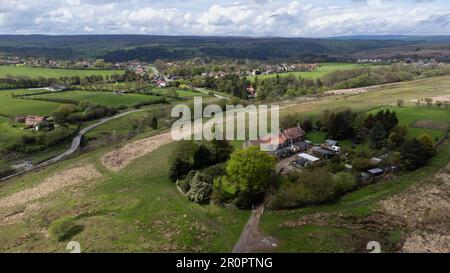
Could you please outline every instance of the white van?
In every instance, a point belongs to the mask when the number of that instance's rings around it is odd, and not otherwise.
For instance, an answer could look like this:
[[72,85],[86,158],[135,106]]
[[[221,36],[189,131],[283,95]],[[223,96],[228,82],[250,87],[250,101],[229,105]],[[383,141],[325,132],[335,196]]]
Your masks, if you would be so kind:
[[340,147],[336,146],[331,146],[331,150],[332,150],[337,153],[341,152],[340,151]]

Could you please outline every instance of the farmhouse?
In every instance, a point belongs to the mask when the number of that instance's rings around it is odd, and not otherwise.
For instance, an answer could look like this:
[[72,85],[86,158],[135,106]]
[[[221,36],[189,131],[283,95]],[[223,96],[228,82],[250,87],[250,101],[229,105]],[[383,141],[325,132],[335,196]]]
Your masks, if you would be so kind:
[[39,124],[45,121],[46,121],[47,118],[43,116],[28,115],[25,120],[25,124],[28,126],[36,127]]
[[164,80],[158,80],[156,83],[158,87],[167,87],[167,82]]
[[15,116],[14,118],[14,122],[17,123],[24,123],[26,119],[26,116]]
[[48,87],[48,90],[52,92],[58,92],[67,90],[67,87],[62,85],[57,85],[59,86],[52,86]]
[[[278,145],[276,150],[271,152],[270,153],[278,157],[283,158],[292,155],[292,153],[304,151],[307,149],[307,144],[305,141],[305,133],[303,129],[299,126],[291,128],[282,131],[278,135]],[[270,144],[271,136],[266,136],[256,140],[249,140],[244,144],[248,147],[253,146],[259,146],[262,144]]]

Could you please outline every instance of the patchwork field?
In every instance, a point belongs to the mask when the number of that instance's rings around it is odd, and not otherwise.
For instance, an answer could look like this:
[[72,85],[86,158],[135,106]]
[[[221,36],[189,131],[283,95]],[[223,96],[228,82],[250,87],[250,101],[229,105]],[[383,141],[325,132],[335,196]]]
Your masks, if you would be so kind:
[[145,101],[151,101],[156,100],[162,97],[148,95],[134,94],[130,94],[118,95],[111,92],[89,91],[67,91],[65,92],[52,93],[30,96],[29,98],[56,99],[69,99],[81,102],[88,102],[95,103],[110,107],[117,107],[121,106],[130,107],[137,103]]
[[6,90],[0,91],[0,114],[5,116],[12,117],[19,115],[50,115],[54,111],[55,111],[60,104],[58,103],[42,101],[27,100],[21,99],[16,99],[12,97],[12,94],[18,95],[31,93],[32,92],[38,92],[24,89],[20,89],[18,90]]
[[122,74],[125,72],[122,70],[86,70],[64,69],[41,68],[37,68],[22,66],[0,66],[0,77],[13,76],[23,76],[31,78],[36,78],[40,77],[49,78],[71,77],[76,76],[83,77],[95,75],[108,76],[115,74]]
[[[177,93],[179,98],[187,98],[197,96],[203,96],[206,95],[200,92],[197,92],[189,90],[176,90]],[[155,88],[151,90],[162,95],[166,95],[168,91],[168,89],[162,88]]]
[[[291,72],[279,73],[280,77],[285,77],[290,75],[299,76],[304,77],[302,78],[316,79],[322,77],[327,74],[334,71],[341,70],[346,70],[355,68],[360,67],[364,67],[362,66],[357,64],[351,63],[322,63],[319,68],[315,71],[309,72]],[[258,77],[259,79],[263,79],[272,78],[277,76],[276,72],[275,74],[265,75],[259,75]],[[253,81],[255,78],[255,76],[251,76],[253,77],[248,77],[248,79]],[[368,66],[371,67],[377,67],[375,66]]]

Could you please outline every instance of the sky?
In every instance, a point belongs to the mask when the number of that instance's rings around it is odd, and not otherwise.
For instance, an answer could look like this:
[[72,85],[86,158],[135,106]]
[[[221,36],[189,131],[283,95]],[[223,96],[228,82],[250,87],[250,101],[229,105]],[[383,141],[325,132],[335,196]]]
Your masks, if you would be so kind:
[[128,0],[0,0],[0,34],[62,34],[66,35],[83,34],[138,34],[248,36],[317,37],[361,35],[450,35],[450,0],[276,0]]

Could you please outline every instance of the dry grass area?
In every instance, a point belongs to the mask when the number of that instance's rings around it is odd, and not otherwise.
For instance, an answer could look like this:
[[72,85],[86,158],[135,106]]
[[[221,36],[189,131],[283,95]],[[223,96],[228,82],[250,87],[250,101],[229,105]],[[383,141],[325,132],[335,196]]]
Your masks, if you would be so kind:
[[92,181],[101,177],[101,174],[96,169],[94,165],[80,165],[51,176],[35,186],[27,189],[22,190],[0,199],[0,225],[9,224],[22,220],[27,215],[31,215],[41,207],[39,200],[55,192],[57,192],[69,187]]
[[435,101],[439,101],[443,102],[445,101],[450,102],[450,95],[447,95],[443,96],[439,96],[433,97],[431,98]]
[[447,122],[443,121],[424,120],[418,120],[411,126],[415,128],[420,128],[431,129],[440,130],[444,131],[448,129],[448,125]]
[[408,232],[402,248],[402,252],[435,252],[446,253],[450,252],[450,228],[448,224],[450,223],[450,164],[438,173],[428,179],[425,182],[413,187],[407,191],[392,197],[381,202],[381,211],[389,215],[402,218],[407,225]]
[[136,159],[145,155],[172,141],[172,138],[170,132],[138,140],[125,145],[123,147],[110,151],[100,158],[103,166],[109,170],[117,172],[123,169]]
[[349,95],[360,94],[365,93],[369,91],[369,88],[365,88],[363,87],[361,88],[343,89],[335,90],[324,92],[325,95]]

